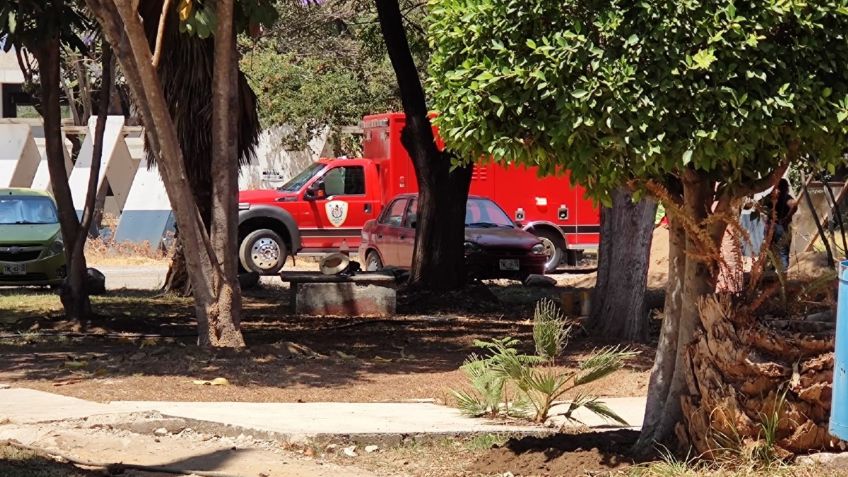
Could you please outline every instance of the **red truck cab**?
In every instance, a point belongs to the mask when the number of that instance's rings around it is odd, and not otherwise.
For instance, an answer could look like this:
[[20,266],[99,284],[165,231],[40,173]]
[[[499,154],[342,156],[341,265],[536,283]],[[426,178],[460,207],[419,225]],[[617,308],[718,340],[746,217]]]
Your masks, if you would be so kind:
[[[399,139],[405,118],[400,112],[365,116],[363,120],[363,158],[322,158],[277,189],[241,191],[239,195],[239,261],[243,270],[266,275],[279,273],[289,255],[326,253],[334,251],[356,251],[360,244],[362,228],[367,221],[377,218],[385,205],[398,194],[418,192],[417,182],[411,160]],[[475,165],[470,193],[490,198],[503,208],[520,226],[541,238],[549,255],[548,270],[555,268],[563,258],[587,248],[597,247],[599,226],[598,211],[592,202],[584,198],[582,188],[571,186],[567,177],[538,178],[534,168],[483,163]]]

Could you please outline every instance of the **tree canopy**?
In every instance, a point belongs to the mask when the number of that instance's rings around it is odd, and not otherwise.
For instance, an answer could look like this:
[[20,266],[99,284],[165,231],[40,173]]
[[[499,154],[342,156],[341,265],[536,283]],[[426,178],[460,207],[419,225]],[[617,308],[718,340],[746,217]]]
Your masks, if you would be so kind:
[[[310,136],[328,126],[338,127],[357,123],[366,114],[400,108],[399,92],[380,31],[373,2],[362,0],[328,0],[324,2],[277,1],[278,20],[254,38],[243,38],[240,45],[243,53],[241,65],[258,95],[260,117],[264,126],[287,125],[295,133],[289,138],[293,146],[302,145]],[[404,0],[399,3],[407,23],[412,52],[420,65],[426,66],[428,52],[423,32],[426,10],[424,3]]]
[[572,177],[599,196],[633,177],[656,177],[691,167],[733,187],[770,172],[793,143],[801,145],[801,151],[831,161],[841,156],[848,113],[848,45],[844,33],[848,24],[848,3],[844,0],[805,2],[799,1],[699,2],[569,0],[562,2],[539,0],[438,0],[432,4],[430,34],[432,52],[430,89],[439,115],[437,122],[448,146],[470,157],[489,153],[500,159],[536,165],[549,172],[558,166],[569,168]]

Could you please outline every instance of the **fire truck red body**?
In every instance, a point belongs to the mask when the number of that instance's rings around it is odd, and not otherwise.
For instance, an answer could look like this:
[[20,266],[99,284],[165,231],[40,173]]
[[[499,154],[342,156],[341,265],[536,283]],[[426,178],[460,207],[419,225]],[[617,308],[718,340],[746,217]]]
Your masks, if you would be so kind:
[[[416,192],[418,188],[412,162],[400,139],[405,119],[401,112],[365,116],[363,120],[363,157],[355,159],[341,158],[321,159],[278,189],[242,191],[239,198],[240,216],[240,261],[243,268],[266,274],[276,273],[282,266],[287,255],[297,253],[323,253],[341,250],[355,251],[360,242],[362,225],[378,217],[383,206],[398,194]],[[599,240],[599,213],[594,203],[584,197],[584,188],[571,185],[567,175],[539,178],[535,169],[522,166],[503,166],[492,163],[481,163],[474,166],[470,194],[492,198],[523,228],[539,236],[550,250],[551,270],[563,259],[573,261],[578,251],[597,247]]]

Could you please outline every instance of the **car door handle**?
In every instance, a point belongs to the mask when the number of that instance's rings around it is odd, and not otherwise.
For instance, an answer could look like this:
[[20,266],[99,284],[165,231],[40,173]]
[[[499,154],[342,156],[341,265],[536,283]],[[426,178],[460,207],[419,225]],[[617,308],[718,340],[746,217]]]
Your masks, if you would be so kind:
[[364,212],[370,214],[372,210],[372,206],[373,205],[365,203],[367,204],[364,204]]

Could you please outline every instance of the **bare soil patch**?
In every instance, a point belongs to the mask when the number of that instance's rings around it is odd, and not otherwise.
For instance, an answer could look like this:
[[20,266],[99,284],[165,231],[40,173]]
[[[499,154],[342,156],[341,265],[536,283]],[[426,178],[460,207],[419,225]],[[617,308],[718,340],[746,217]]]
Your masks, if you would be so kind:
[[638,431],[625,430],[574,434],[559,434],[548,437],[527,437],[511,439],[502,445],[496,445],[487,453],[479,457],[470,467],[471,471],[486,475],[499,475],[509,472],[517,476],[545,476],[578,477],[593,475],[605,475],[613,471],[620,471],[636,463],[629,455],[630,448],[635,442],[639,435]]
[[[250,292],[245,299],[243,327],[248,348],[241,351],[206,351],[197,348],[191,300],[149,291],[119,290],[93,300],[99,317],[78,333],[77,324],[61,319],[58,298],[36,289],[0,290],[0,302],[10,305],[0,323],[0,381],[97,401],[128,400],[281,402],[313,402],[332,401],[369,402],[431,399],[449,403],[449,389],[461,387],[466,379],[458,368],[474,348],[475,340],[511,336],[532,344],[532,307],[541,295],[557,297],[560,289],[529,289],[516,285],[490,287],[494,295],[444,297],[440,310],[431,298],[401,297],[400,315],[388,320],[297,316],[290,313],[288,289],[273,287]],[[644,346],[638,360],[587,390],[602,396],[636,396],[645,394],[654,349]],[[594,349],[607,343],[576,335],[560,365],[572,369]],[[195,380],[209,380],[225,377],[230,385],[220,386],[195,385]]]

